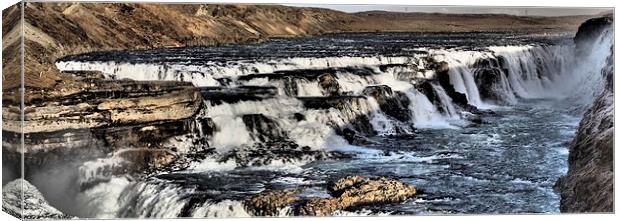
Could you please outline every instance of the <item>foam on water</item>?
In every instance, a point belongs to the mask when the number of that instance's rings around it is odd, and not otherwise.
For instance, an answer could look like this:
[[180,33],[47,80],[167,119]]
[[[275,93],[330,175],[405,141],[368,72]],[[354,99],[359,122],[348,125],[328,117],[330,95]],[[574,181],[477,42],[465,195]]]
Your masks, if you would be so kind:
[[[613,32],[609,31],[598,40],[591,56],[583,57],[575,56],[574,45],[522,45],[488,47],[482,50],[444,49],[419,48],[429,55],[393,56],[374,55],[326,57],[298,57],[218,62],[204,61],[197,64],[176,61],[151,63],[127,62],[63,61],[55,63],[60,70],[101,70],[108,79],[161,80],[186,81],[198,86],[274,86],[279,90],[276,96],[259,100],[213,103],[207,102],[207,107],[198,115],[212,119],[217,128],[208,143],[220,154],[243,147],[250,148],[261,141],[243,121],[245,115],[260,114],[273,121],[296,145],[309,147],[313,150],[333,150],[358,154],[351,161],[324,163],[330,173],[340,169],[372,164],[373,168],[365,168],[356,172],[380,172],[384,175],[406,175],[436,194],[457,194],[432,188],[448,183],[473,191],[470,199],[460,198],[416,199],[414,205],[446,202],[475,204],[479,200],[497,200],[495,209],[514,205],[507,202],[519,192],[481,194],[482,188],[497,188],[498,180],[522,188],[536,187],[530,192],[541,205],[533,209],[517,198],[513,198],[521,206],[536,211],[550,211],[557,197],[550,190],[549,184],[530,180],[519,171],[505,168],[505,164],[499,164],[491,171],[487,167],[500,158],[506,162],[522,157],[528,160],[540,159],[537,154],[549,160],[556,160],[567,155],[566,149],[551,143],[546,144],[551,153],[534,143],[521,143],[515,148],[512,143],[541,135],[530,131],[523,131],[523,125],[535,127],[527,118],[553,116],[542,108],[525,113],[498,106],[505,104],[516,105],[524,99],[568,99],[579,105],[588,106],[601,89],[605,78],[600,73],[607,55],[612,44]],[[124,217],[178,217],[190,202],[188,195],[196,194],[196,189],[156,180],[136,182],[127,177],[107,177],[109,181],[98,183],[78,194],[77,200],[84,213],[79,216],[103,218]],[[339,68],[334,75],[341,91],[347,96],[365,96],[347,101],[346,107],[308,108],[298,97],[334,98],[326,95],[316,79],[292,78],[297,94],[287,94],[286,87],[293,85],[280,79],[259,76],[246,81],[238,80],[242,76],[311,69],[324,71],[330,68]],[[345,128],[361,116],[366,117],[375,131],[380,135],[420,134],[433,137],[416,137],[417,145],[427,147],[403,151],[388,151],[352,145],[336,133],[337,129]],[[318,168],[307,168],[305,160],[289,162],[273,160],[268,165],[240,169],[234,161],[219,162],[216,158],[207,158],[199,162],[192,162],[184,172],[197,174],[212,172],[220,173],[259,170],[265,170],[295,176]],[[436,81],[437,74],[429,67],[431,60],[447,62],[449,82],[455,91],[465,95],[467,103],[477,108],[509,113],[495,128],[489,129],[483,124],[473,129],[466,128],[466,118],[475,117],[474,111],[455,104],[447,89]],[[362,94],[366,86],[387,85],[394,91],[403,93],[409,100],[408,110],[413,118],[408,121],[397,120],[383,112],[379,103],[374,97]],[[188,214],[193,217],[249,217],[240,200],[227,199],[218,201],[205,200]],[[97,178],[99,168],[119,162],[106,158],[84,164],[81,169],[83,179],[88,181]],[[493,93],[499,95],[499,100],[485,100],[483,93],[488,85],[481,85],[481,73],[487,69],[493,69],[497,75],[491,88]],[[566,127],[555,137],[571,137],[575,124],[565,125],[546,125],[553,128]],[[333,215],[381,215],[369,210],[362,209],[356,212],[338,211]],[[416,85],[428,81],[436,98],[430,98]],[[272,181],[302,185],[307,182],[296,177]],[[278,213],[283,216],[292,215],[292,208],[286,207]],[[429,129],[424,134],[413,131],[412,126]],[[468,211],[477,209],[461,205],[460,211]],[[433,138],[444,143],[429,146]],[[565,173],[564,169],[557,171],[554,166],[550,173]],[[547,170],[547,165],[540,165],[536,171]],[[441,149],[451,149],[449,153],[433,152]],[[510,162],[525,168],[531,166],[517,162]],[[229,85],[223,85],[222,78],[230,79]],[[479,162],[480,158],[491,158],[490,162]],[[517,152],[534,148],[538,152]],[[295,119],[296,114],[303,114],[303,120]],[[369,74],[360,74],[350,70],[362,71]],[[462,127],[464,131],[448,130]],[[397,77],[404,73],[409,77]],[[554,162],[548,165],[561,165]]]

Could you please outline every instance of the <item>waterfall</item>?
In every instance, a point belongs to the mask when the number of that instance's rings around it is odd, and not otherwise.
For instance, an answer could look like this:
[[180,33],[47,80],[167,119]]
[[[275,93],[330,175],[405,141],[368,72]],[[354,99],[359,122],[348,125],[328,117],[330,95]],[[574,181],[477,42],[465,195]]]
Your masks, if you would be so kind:
[[577,55],[573,61],[574,65],[568,71],[571,81],[563,85],[565,97],[564,103],[572,105],[571,110],[581,113],[588,109],[592,102],[596,98],[602,93],[605,87],[606,78],[605,73],[605,68],[613,68],[613,65],[609,65],[608,59],[613,59],[614,32],[613,27],[605,29],[602,34],[592,41],[589,53],[585,53],[585,55]]
[[437,85],[433,84],[432,85],[433,89],[435,92],[439,97],[441,103],[441,107],[446,111],[447,115],[451,118],[457,118],[458,120],[459,116],[457,110],[453,103],[452,99],[448,96],[443,88]]
[[[205,98],[209,104],[201,117],[212,119],[217,129],[208,142],[222,153],[241,146],[251,146],[264,140],[259,131],[251,131],[242,117],[259,114],[274,122],[272,126],[286,132],[285,137],[302,146],[308,146],[316,150],[336,148],[344,142],[338,134],[345,130],[353,130],[359,135],[414,133],[410,125],[417,127],[450,127],[450,120],[460,119],[461,109],[447,89],[437,83],[431,83],[428,91],[415,87],[418,82],[432,81],[437,77],[432,68],[433,62],[447,62],[449,80],[452,90],[465,95],[468,104],[475,107],[485,109],[494,104],[514,104],[520,99],[559,98],[567,96],[567,77],[575,84],[601,82],[599,75],[581,74],[588,65],[576,65],[573,45],[523,45],[518,46],[492,46],[482,50],[440,49],[419,49],[427,52],[410,56],[328,57],[300,57],[246,61],[207,61],[194,64],[185,62],[163,62],[158,64],[67,60],[57,61],[57,67],[62,70],[95,70],[103,72],[106,77],[111,79],[162,80],[188,81],[199,87],[213,87],[222,88],[223,92],[215,96],[206,91]],[[369,87],[384,86],[390,89],[383,93],[367,91]],[[602,61],[595,56],[580,60],[595,64]],[[592,97],[586,91],[581,96],[573,95],[576,99],[586,100]],[[275,87],[275,92],[260,96],[256,95]],[[600,39],[602,45],[610,43]],[[256,97],[249,100],[240,97]]]
[[[240,91],[239,87],[251,87],[267,89],[275,87],[275,92],[256,99],[236,99],[235,96],[252,96],[258,92],[244,90],[221,101],[213,101],[213,96],[204,95],[209,104],[202,117],[211,118],[217,128],[209,142],[213,146],[224,152],[240,146],[250,146],[260,141],[259,131],[250,131],[242,118],[246,115],[259,114],[273,120],[275,126],[286,132],[287,138],[302,146],[308,146],[317,150],[334,148],[344,142],[337,134],[348,128],[361,135],[413,133],[409,125],[417,127],[449,127],[451,119],[460,119],[461,109],[447,89],[434,82],[426,92],[415,86],[418,82],[436,79],[437,75],[430,66],[435,62],[447,62],[449,82],[453,90],[464,95],[468,104],[478,108],[487,109],[493,104],[515,104],[521,99],[557,99],[570,97],[584,103],[600,92],[590,88],[600,88],[602,76],[591,73],[599,70],[587,68],[599,66],[605,60],[593,55],[585,58],[576,57],[572,44],[548,45],[491,46],[481,50],[444,49],[419,49],[427,52],[410,56],[326,57],[301,57],[270,59],[254,61],[207,61],[194,64],[185,62],[164,62],[159,64],[65,60],[57,62],[57,67],[62,70],[99,70],[110,79],[159,80],[188,81],[199,87],[205,86],[227,88],[231,91]],[[391,92],[369,96],[366,88],[383,85],[387,86]],[[611,43],[610,39],[603,36],[595,43],[602,54]],[[404,105],[408,109],[405,114],[399,107]],[[581,84],[588,87],[577,87]],[[295,117],[303,117],[303,121]],[[366,97],[361,99],[354,96]]]
[[81,214],[76,214],[82,217],[114,218],[123,217],[148,218],[205,217],[247,217],[251,216],[245,210],[241,202],[232,200],[214,201],[202,198],[203,193],[193,188],[181,187],[175,184],[162,181],[151,182],[147,183],[141,182],[136,182],[124,177],[116,177],[111,179],[108,183],[101,183],[80,193],[77,198],[78,206]]
[[[366,142],[376,136],[414,134],[417,128],[458,128],[480,109],[491,108],[495,105],[511,105],[527,99],[556,99],[582,109],[588,106],[600,92],[605,78],[601,72],[613,41],[612,29],[595,41],[595,46],[588,56],[576,55],[573,44],[493,46],[476,50],[452,49],[419,49],[424,53],[413,53],[409,56],[320,57],[271,58],[254,61],[243,60],[223,62],[219,61],[142,63],[130,62],[62,60],[56,64],[61,71],[82,70],[102,71],[107,79],[167,80],[192,82],[204,96],[206,108],[198,114],[198,119],[210,119],[214,126],[213,134],[208,136],[208,144],[221,154],[252,149],[269,150],[269,146],[276,142],[289,142],[295,144],[293,155],[310,152],[363,150],[355,145]],[[207,199],[197,200],[202,192],[192,187],[182,186],[155,179],[144,182],[136,182],[126,177],[105,177],[109,181],[97,183],[92,181],[101,179],[101,173],[118,162],[111,158],[86,163],[80,170],[83,184],[94,182],[92,186],[79,194],[78,201],[84,210],[81,216],[102,218],[123,217],[242,217],[249,216],[240,201],[232,200],[219,201]],[[237,163],[210,157],[199,162],[193,162],[186,172],[221,172],[238,169]],[[260,166],[273,169],[296,163],[303,164],[314,158],[300,158],[295,161],[271,161]],[[448,66],[446,74],[435,70],[439,62],[446,62]],[[282,209],[282,216],[291,212],[286,209]],[[207,136],[199,126],[200,136]],[[441,80],[447,74],[447,82]]]

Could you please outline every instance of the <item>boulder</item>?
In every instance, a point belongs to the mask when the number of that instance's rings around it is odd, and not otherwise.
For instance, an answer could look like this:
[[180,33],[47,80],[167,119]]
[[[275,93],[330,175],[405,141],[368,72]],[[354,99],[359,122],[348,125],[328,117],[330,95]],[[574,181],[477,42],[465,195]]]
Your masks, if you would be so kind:
[[416,190],[413,186],[394,180],[389,179],[382,177],[374,178],[370,178],[359,176],[350,176],[329,184],[328,189],[333,197],[328,199],[313,198],[308,200],[299,207],[299,215],[322,216],[329,215],[337,210],[341,210],[356,206],[377,204],[394,203],[401,202],[416,195]]
[[263,192],[259,194],[252,197],[244,202],[244,207],[248,212],[257,216],[277,216],[279,213],[279,211],[286,207],[291,205],[300,199],[295,195],[300,192],[297,190],[278,190],[274,191]]
[[328,184],[327,189],[332,197],[328,198],[311,197],[305,199],[296,195],[301,192],[301,189],[272,191],[261,193],[245,201],[246,209],[256,216],[276,216],[280,210],[286,207],[292,207],[295,215],[306,216],[327,216],[332,214],[336,211],[358,206],[401,202],[416,195],[416,188],[410,185],[394,180],[381,177],[371,178],[359,176],[349,176]]

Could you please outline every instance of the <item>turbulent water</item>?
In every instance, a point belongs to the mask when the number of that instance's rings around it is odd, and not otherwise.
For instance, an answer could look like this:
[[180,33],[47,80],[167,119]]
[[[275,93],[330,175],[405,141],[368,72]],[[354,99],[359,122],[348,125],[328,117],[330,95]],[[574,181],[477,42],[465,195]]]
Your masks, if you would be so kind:
[[[233,160],[223,161],[215,155],[193,163],[187,169],[153,176],[145,181],[135,181],[129,177],[115,177],[84,190],[75,196],[80,217],[234,217],[249,216],[241,202],[247,197],[265,190],[304,187],[303,196],[329,196],[324,187],[325,181],[349,175],[388,176],[416,186],[422,191],[416,198],[397,204],[367,206],[339,212],[333,215],[461,213],[559,213],[559,197],[552,188],[556,180],[566,172],[567,146],[579,121],[577,116],[592,102],[604,82],[600,72],[612,41],[608,34],[597,40],[599,56],[578,56],[570,39],[563,36],[510,35],[491,33],[372,33],[368,34],[339,34],[297,39],[277,39],[259,44],[94,53],[68,57],[56,63],[61,70],[100,70],[110,79],[161,80],[189,81],[201,89],[208,105],[197,117],[211,119],[217,129],[207,140],[220,156],[235,151],[239,152],[285,140],[301,147],[307,152],[337,151],[352,154],[352,158],[324,160],[311,156],[292,159],[280,156],[264,163],[241,165]],[[447,73],[440,73],[437,66],[443,62],[449,66]],[[291,215],[291,210],[284,209],[280,215]]]

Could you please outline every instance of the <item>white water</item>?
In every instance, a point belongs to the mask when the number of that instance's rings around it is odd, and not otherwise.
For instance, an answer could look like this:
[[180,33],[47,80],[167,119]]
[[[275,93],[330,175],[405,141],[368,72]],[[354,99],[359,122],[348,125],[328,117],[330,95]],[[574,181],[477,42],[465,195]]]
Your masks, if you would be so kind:
[[196,65],[180,63],[146,64],[140,63],[136,64],[120,62],[95,62],[61,61],[56,63],[57,69],[62,70],[97,70],[103,72],[107,77],[116,79],[153,80],[163,80],[186,81],[191,82],[197,86],[221,86],[215,79],[220,78],[231,78],[235,79],[240,76],[261,73],[272,73],[276,71],[304,69],[311,69],[331,67],[343,67],[359,65],[374,65],[400,63],[408,63],[412,58],[404,57],[386,57],[382,56],[370,57],[345,57],[305,58],[292,58],[276,60],[271,60],[263,62],[236,62],[228,64],[223,64],[214,62],[207,65]]
[[[419,70],[413,82],[398,80],[395,76],[400,71],[412,71],[396,68],[380,71],[376,66],[382,64],[424,64],[424,60],[415,56],[411,58],[401,57],[341,57],[319,58],[293,58],[266,62],[226,64],[215,63],[211,65],[197,66],[189,64],[165,64],[159,65],[104,62],[81,62],[77,61],[57,62],[60,70],[98,70],[115,79],[129,78],[137,80],[179,80],[192,82],[197,86],[221,86],[216,79],[226,77],[235,79],[240,76],[259,73],[269,73],[279,70],[289,70],[334,67],[370,67],[377,73],[369,77],[339,72],[337,80],[342,90],[359,96],[366,86],[377,85],[387,85],[395,91],[403,92],[410,100],[411,122],[401,122],[392,119],[382,112],[376,100],[371,97],[353,102],[347,109],[306,109],[298,99],[284,96],[282,90],[277,97],[258,101],[242,101],[232,104],[210,105],[202,115],[212,118],[218,128],[210,142],[220,152],[225,152],[244,145],[251,145],[256,142],[241,119],[244,114],[262,114],[277,122],[278,126],[297,144],[319,150],[354,150],[368,155],[377,152],[350,145],[341,137],[335,134],[334,127],[343,127],[362,114],[368,116],[374,129],[383,135],[394,134],[398,131],[409,132],[404,126],[410,123],[417,127],[454,128],[450,121],[461,119],[461,111],[441,86],[433,84],[433,90],[438,95],[441,106],[436,106],[412,85],[417,80],[427,80],[436,74],[428,70]],[[599,67],[604,67],[604,60],[600,54],[607,54],[613,41],[608,34],[598,39],[592,55],[585,58],[573,56],[573,48],[569,46],[529,46],[489,47],[489,52],[444,50],[429,51],[435,60],[448,62],[450,81],[456,91],[466,95],[468,103],[479,108],[486,108],[491,106],[481,98],[476,80],[475,62],[482,59],[503,57],[505,63],[501,72],[499,85],[494,85],[508,104],[518,102],[518,98],[543,98],[570,99],[582,106],[593,100],[604,82]],[[77,197],[85,217],[110,218],[115,217],[176,217],[188,202],[181,196],[193,193],[191,189],[136,182],[124,177],[115,177],[108,182],[99,184],[81,193]],[[244,217],[249,216],[239,201],[226,200],[218,203],[207,202],[191,212],[193,217]],[[235,163],[229,162],[220,163],[209,158],[190,166],[189,172],[228,171],[237,168]],[[299,80],[297,84],[300,97],[315,96],[325,96],[315,81]],[[234,82],[234,85],[272,85],[282,89],[284,83],[270,81],[266,78],[257,78],[246,82]],[[96,171],[89,170],[100,164],[114,163],[103,160],[84,167],[84,174],[87,178],[96,176]],[[263,167],[273,170],[281,169],[301,170],[299,166],[289,167],[277,162]],[[305,115],[305,120],[299,121],[291,117],[295,112]],[[335,215],[352,215],[359,214],[339,211]],[[410,160],[433,160],[433,157],[415,158]],[[439,113],[438,108],[446,110],[445,114]],[[280,214],[286,214],[290,212],[285,209]],[[383,157],[378,160],[394,160]]]
[[[233,79],[231,85],[275,86],[279,89],[278,97],[261,101],[243,101],[232,104],[225,103],[211,106],[206,110],[204,115],[213,119],[218,129],[210,142],[222,152],[244,145],[250,146],[255,142],[240,117],[246,114],[262,114],[274,120],[297,144],[315,149],[332,149],[345,142],[333,132],[333,127],[344,127],[358,116],[367,115],[374,129],[380,134],[412,133],[406,124],[412,124],[419,128],[455,128],[453,121],[461,118],[459,109],[441,86],[433,84],[433,89],[438,96],[441,106],[436,106],[414,87],[414,83],[434,77],[435,73],[421,66],[418,71],[410,66],[427,65],[423,55],[416,54],[409,57],[387,57],[383,56],[359,57],[292,58],[254,62],[208,63],[201,66],[183,63],[143,64],[104,62],[61,61],[56,64],[60,70],[96,70],[104,72],[107,77],[117,79],[128,78],[136,80],[167,80],[188,81],[197,86],[221,86],[216,79],[223,78]],[[505,63],[492,68],[500,70],[499,83],[492,86],[495,93],[501,94],[502,102],[514,104],[521,98],[558,98],[573,97],[577,100],[589,101],[597,92],[591,88],[598,88],[603,80],[599,75],[583,73],[587,67],[600,66],[600,56],[591,56],[585,59],[573,57],[573,46],[540,46],[525,45],[515,46],[488,47],[488,51],[430,50],[428,55],[438,61],[448,62],[450,82],[456,91],[465,94],[469,104],[483,109],[493,107],[481,98],[476,79],[476,62],[482,59],[502,59]],[[360,75],[338,71],[335,76],[341,91],[354,95],[361,95],[366,86],[387,85],[394,91],[403,92],[410,99],[411,122],[402,122],[392,119],[381,111],[377,102],[371,98],[361,101],[353,102],[348,110],[307,110],[299,100],[286,96],[284,89],[287,82],[259,77],[246,81],[235,81],[238,77],[253,74],[289,70],[329,68],[330,67],[370,68],[376,74],[370,75]],[[298,97],[325,96],[317,81],[294,77]],[[587,91],[568,91],[566,85],[585,84],[592,86],[585,87]],[[414,72],[412,81],[397,79],[397,74],[406,72]],[[612,41],[599,39],[601,53]],[[303,114],[307,120],[298,121],[290,117],[297,112]],[[404,64],[381,71],[377,65]],[[592,65],[575,65],[578,60]],[[438,112],[438,108],[442,109],[445,113]]]

